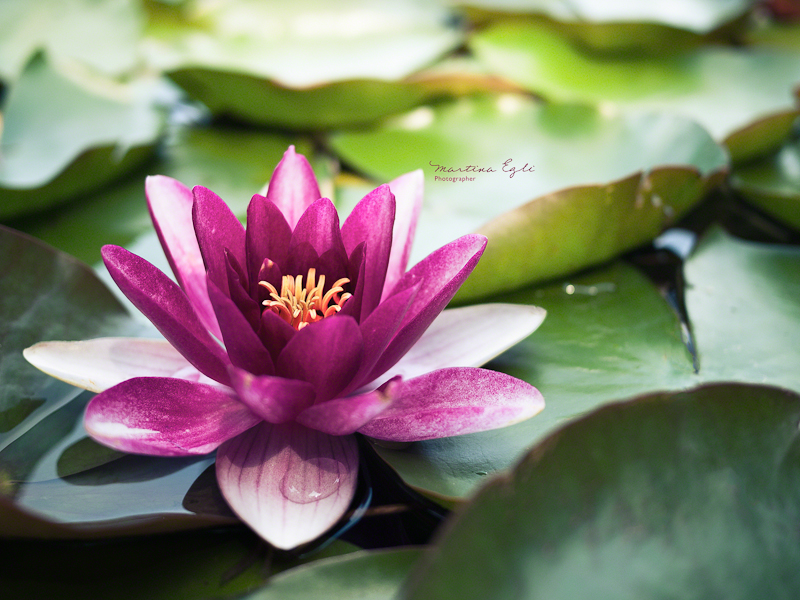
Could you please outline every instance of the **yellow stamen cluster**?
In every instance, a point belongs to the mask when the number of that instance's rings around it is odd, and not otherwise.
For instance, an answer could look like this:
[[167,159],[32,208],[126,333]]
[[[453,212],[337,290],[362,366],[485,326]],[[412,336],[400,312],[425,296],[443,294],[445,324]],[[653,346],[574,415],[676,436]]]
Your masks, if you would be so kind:
[[277,314],[284,320],[298,330],[312,323],[337,313],[352,294],[344,292],[343,286],[351,281],[345,277],[336,281],[328,291],[324,293],[325,279],[324,273],[316,282],[316,268],[310,268],[307,275],[305,287],[303,283],[303,276],[284,275],[282,278],[280,294],[272,284],[262,280],[258,283],[270,292],[270,299],[264,300],[262,304],[269,310]]

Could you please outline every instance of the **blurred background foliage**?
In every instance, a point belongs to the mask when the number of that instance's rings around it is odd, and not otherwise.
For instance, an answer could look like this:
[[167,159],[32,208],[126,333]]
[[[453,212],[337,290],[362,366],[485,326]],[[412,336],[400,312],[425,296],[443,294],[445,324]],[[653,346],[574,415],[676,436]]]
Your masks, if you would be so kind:
[[[631,551],[610,533],[608,522],[665,547],[686,525],[664,524],[658,516],[713,501],[731,509],[709,527],[737,521],[711,555],[689,541],[680,555],[653,549],[641,571],[664,573],[696,555],[723,581],[736,580],[730,556],[758,563],[766,551],[762,539],[786,539],[778,522],[796,519],[792,482],[794,469],[780,467],[768,487],[752,484],[754,461],[795,454],[797,396],[753,383],[800,391],[797,372],[800,281],[800,4],[791,0],[675,0],[657,3],[587,0],[366,1],[148,0],[1,0],[0,5],[0,223],[36,239],[2,230],[0,264],[0,529],[15,557],[0,578],[12,595],[52,597],[59,591],[98,597],[228,597],[259,586],[272,572],[297,564],[297,555],[272,556],[247,530],[179,531],[233,523],[209,470],[211,458],[164,463],[110,452],[86,439],[79,421],[88,396],[38,374],[18,356],[22,348],[41,339],[153,333],[127,313],[90,270],[39,241],[96,266],[104,243],[123,245],[165,268],[144,200],[144,176],[159,173],[216,190],[241,217],[290,143],[311,159],[324,193],[345,213],[369,190],[405,172],[422,168],[427,183],[413,260],[464,233],[479,230],[491,239],[483,260],[455,300],[464,303],[486,298],[543,305],[550,314],[539,332],[489,365],[539,386],[549,404],[542,416],[505,430],[392,448],[367,448],[372,474],[358,501],[374,491],[378,508],[347,539],[366,549],[426,542],[441,520],[443,506],[468,505],[446,534],[441,557],[424,560],[402,593],[410,597],[444,597],[464,571],[461,560],[507,551],[546,572],[550,558],[533,553],[535,537],[510,540],[494,514],[520,519],[534,495],[540,512],[525,523],[558,522],[562,579],[528,584],[551,597],[605,597],[577,575],[595,549],[608,559],[608,573],[597,567],[595,586]],[[402,550],[324,559],[246,597],[306,598],[323,590],[332,598],[391,597],[420,553]],[[688,500],[668,496],[650,511],[651,496],[609,517],[651,473],[671,470],[665,459],[682,448],[701,448],[672,481],[696,491]],[[747,498],[783,508],[777,518],[737,514],[730,490],[746,479]],[[481,487],[489,474],[515,466],[521,492],[497,498],[500,483]],[[172,569],[171,575],[144,581],[121,571],[111,556],[141,570]],[[528,564],[518,558],[491,572],[504,581],[518,581]],[[571,514],[529,486],[540,479],[552,495],[566,494],[577,508]],[[580,456],[557,442],[561,434],[599,442]],[[685,423],[685,437],[659,436],[659,418]],[[738,402],[743,418],[716,419],[725,397]],[[357,547],[339,540],[315,558],[352,553]],[[639,462],[631,449],[652,438],[658,451]],[[692,583],[667,576],[678,598],[691,598]],[[609,417],[632,424],[616,437],[604,437]],[[613,475],[600,490],[583,458],[591,453],[593,469]],[[734,443],[748,434],[756,440],[746,453]],[[709,460],[733,476],[721,484]],[[623,435],[645,422],[641,440]],[[652,396],[622,405],[609,403],[642,394]],[[145,533],[169,537],[127,539],[119,536]],[[107,538],[79,546],[64,539]],[[99,580],[84,563],[103,564]],[[681,390],[724,380],[726,386]],[[723,583],[705,596],[727,595]],[[611,585],[608,597],[629,597]]]

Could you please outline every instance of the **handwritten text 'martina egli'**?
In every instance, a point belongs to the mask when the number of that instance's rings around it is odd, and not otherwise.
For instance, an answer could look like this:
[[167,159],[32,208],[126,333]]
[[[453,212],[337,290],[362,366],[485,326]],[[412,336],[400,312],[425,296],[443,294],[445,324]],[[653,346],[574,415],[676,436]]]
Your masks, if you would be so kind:
[[[476,165],[469,165],[462,167],[450,167],[433,163],[429,160],[429,165],[435,168],[435,173],[492,173],[499,171],[493,167],[480,167]],[[516,173],[530,173],[534,172],[534,166],[527,163],[521,167],[514,166],[511,159],[507,159],[502,165],[499,170],[508,174],[509,178],[513,178]]]

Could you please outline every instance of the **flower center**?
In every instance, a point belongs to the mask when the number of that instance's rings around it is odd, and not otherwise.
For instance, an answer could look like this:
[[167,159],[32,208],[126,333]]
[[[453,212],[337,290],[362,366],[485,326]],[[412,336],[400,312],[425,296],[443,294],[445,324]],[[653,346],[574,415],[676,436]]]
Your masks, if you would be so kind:
[[339,312],[344,304],[352,295],[344,291],[343,286],[351,281],[347,278],[342,278],[336,281],[327,292],[324,291],[325,281],[325,274],[321,275],[316,282],[316,268],[310,268],[307,275],[305,287],[303,283],[303,276],[283,275],[281,283],[280,294],[273,285],[265,281],[260,281],[259,285],[264,287],[270,292],[270,298],[262,302],[266,309],[275,313],[297,330]]

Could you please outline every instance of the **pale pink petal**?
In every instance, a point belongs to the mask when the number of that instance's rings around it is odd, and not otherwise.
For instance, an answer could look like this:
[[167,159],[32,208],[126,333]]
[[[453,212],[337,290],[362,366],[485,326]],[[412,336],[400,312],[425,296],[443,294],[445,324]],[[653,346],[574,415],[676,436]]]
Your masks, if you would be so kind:
[[406,379],[446,367],[479,367],[525,338],[538,328],[546,316],[546,311],[539,307],[528,305],[493,303],[444,310],[416,343],[381,380],[399,375]]
[[152,220],[166,257],[178,282],[188,297],[195,311],[205,327],[220,340],[221,336],[207,293],[205,268],[196,237],[192,220],[192,207],[194,199],[191,190],[180,182],[169,177],[159,175],[146,177],[145,188],[149,208]]
[[346,511],[353,497],[357,480],[358,460],[357,444],[353,436],[334,437],[291,423],[276,425],[263,422],[257,426],[222,445],[217,452],[216,470],[218,482],[225,498],[236,514],[263,538],[277,548],[290,549],[315,539],[334,525]]
[[392,404],[358,431],[378,439],[406,442],[454,436],[504,427],[534,416],[544,408],[544,400],[538,390],[525,382],[505,374],[484,369],[470,368],[450,368],[439,370],[398,384],[393,393]]
[[95,396],[87,405],[84,423],[87,431],[92,438],[108,446],[125,452],[164,456],[180,456],[204,454],[211,452],[223,442],[254,426],[262,420],[240,402],[231,389],[170,378],[142,377],[127,380]]
[[312,406],[297,416],[297,422],[310,428],[332,435],[345,435],[353,433],[370,421],[390,406],[396,386],[394,382],[390,382],[380,389],[358,395],[335,399]]
[[383,291],[382,299],[386,298],[405,273],[408,264],[423,199],[424,177],[422,169],[417,170],[403,175],[389,183],[389,187],[395,197],[396,205],[396,212],[394,221],[392,245]]
[[267,198],[276,204],[283,214],[291,228],[294,229],[301,216],[310,205],[321,197],[316,178],[310,165],[303,155],[296,154],[294,146],[290,146],[275,169],[271,178],[267,193]]
[[174,377],[202,383],[214,384],[213,380],[203,375],[195,368],[165,340],[126,338],[100,338],[91,340],[71,342],[58,341],[42,342],[24,350],[23,354],[30,363],[47,374],[73,385],[94,392],[101,392],[128,379],[136,377]]

